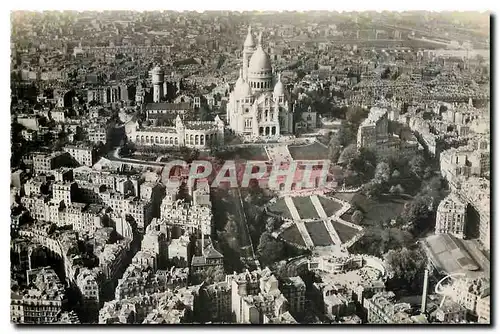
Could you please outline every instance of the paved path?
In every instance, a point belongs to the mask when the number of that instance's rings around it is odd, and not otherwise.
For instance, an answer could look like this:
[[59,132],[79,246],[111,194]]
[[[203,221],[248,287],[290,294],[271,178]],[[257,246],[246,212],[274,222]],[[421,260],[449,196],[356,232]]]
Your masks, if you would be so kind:
[[313,248],[314,244],[305,226],[305,224],[301,219],[299,214],[295,206],[291,197],[288,196],[284,198],[286,204],[289,210],[304,241],[306,246],[309,248]]
[[311,195],[310,197],[311,201],[317,212],[320,218],[325,219],[329,218],[328,217],[322,205],[321,204],[317,195]]
[[323,219],[324,224],[332,240],[335,244],[339,245],[343,244],[337,232],[328,217],[322,205],[321,204],[317,195],[312,195],[310,198],[312,203],[321,219]]
[[301,220],[301,218],[295,206],[291,197],[289,196],[287,196],[283,198],[292,216],[293,220]]
[[146,166],[150,166],[161,167],[166,165],[168,163],[164,162],[154,162],[141,160],[137,159],[123,158],[119,156],[120,147],[119,149],[119,147],[114,150],[106,155],[106,158],[110,160],[110,161],[119,162],[127,164]]
[[352,228],[360,231],[361,229],[362,231],[362,227],[358,225],[348,222],[340,218],[336,218],[335,221],[336,221],[343,224],[348,226]]
[[297,227],[305,243],[308,248],[313,248],[314,246],[314,244],[305,226],[305,223],[301,221],[297,221],[296,224]]
[[328,220],[324,220],[324,224],[333,242],[337,245],[341,245],[342,244],[342,240],[340,238],[331,221],[332,220],[326,219]]
[[356,234],[353,238],[344,244],[344,245],[346,249],[350,247],[355,243],[364,235],[364,231],[360,231],[360,232]]

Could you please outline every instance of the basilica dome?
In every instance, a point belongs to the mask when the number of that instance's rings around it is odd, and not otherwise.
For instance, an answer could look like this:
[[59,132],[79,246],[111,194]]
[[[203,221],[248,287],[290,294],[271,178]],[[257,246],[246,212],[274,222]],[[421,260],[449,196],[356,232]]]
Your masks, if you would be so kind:
[[261,46],[259,46],[255,52],[253,54],[250,60],[248,70],[249,73],[261,74],[261,72],[272,72],[271,60],[270,59],[269,55],[263,50]]

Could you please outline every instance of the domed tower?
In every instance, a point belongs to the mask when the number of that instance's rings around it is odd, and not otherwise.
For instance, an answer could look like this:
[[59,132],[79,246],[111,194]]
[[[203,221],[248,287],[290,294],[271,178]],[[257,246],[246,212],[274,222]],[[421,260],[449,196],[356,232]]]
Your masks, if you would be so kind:
[[285,88],[281,80],[281,74],[278,74],[278,80],[274,87],[273,94],[275,100],[279,103],[284,103],[285,97]]
[[235,84],[233,91],[237,100],[240,100],[244,98],[248,97],[252,95],[252,91],[247,81],[243,79],[243,69],[240,69],[240,75],[236,83]]
[[271,62],[269,55],[263,50],[262,45],[262,33],[260,33],[259,36],[257,49],[253,54],[250,60],[248,70],[248,82],[250,86],[254,92],[266,91],[270,91],[272,88],[272,80],[273,78]]
[[239,91],[240,87],[244,84],[243,73],[243,68],[240,68],[239,75],[239,76],[235,84],[233,89],[235,92]]
[[160,102],[163,96],[164,73],[162,69],[158,66],[157,66],[153,68],[152,73],[153,95],[153,102],[156,103]]
[[251,25],[248,28],[248,33],[244,43],[243,54],[243,74],[242,79],[247,80],[249,62],[252,55],[255,50],[255,44],[251,29]]

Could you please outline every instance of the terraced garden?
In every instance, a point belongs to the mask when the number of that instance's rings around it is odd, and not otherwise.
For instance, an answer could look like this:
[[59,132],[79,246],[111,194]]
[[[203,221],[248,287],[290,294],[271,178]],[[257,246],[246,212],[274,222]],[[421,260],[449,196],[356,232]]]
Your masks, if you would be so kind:
[[308,232],[315,246],[328,246],[333,244],[333,242],[325,226],[323,221],[318,221],[314,222],[309,222],[305,224]]
[[292,225],[284,231],[280,235],[285,241],[296,244],[300,246],[305,247],[305,244],[299,231],[296,225]]
[[306,197],[293,197],[293,202],[296,207],[301,219],[319,219],[320,217],[311,201],[310,197],[308,196]]
[[341,204],[333,200],[326,198],[322,196],[318,196],[318,198],[324,210],[328,217],[329,217],[333,216],[336,212],[342,208]]

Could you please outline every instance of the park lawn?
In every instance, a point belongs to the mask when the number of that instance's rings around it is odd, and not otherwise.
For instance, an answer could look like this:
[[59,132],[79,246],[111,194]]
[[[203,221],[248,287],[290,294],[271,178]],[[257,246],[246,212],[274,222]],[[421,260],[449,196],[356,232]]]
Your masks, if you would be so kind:
[[317,142],[313,142],[315,143],[309,145],[295,146],[288,146],[288,149],[291,155],[294,160],[322,160],[328,158],[328,148]]
[[336,212],[342,208],[341,204],[333,200],[326,198],[322,196],[318,196],[320,202],[323,207],[324,210],[328,217],[334,216],[335,212]]
[[359,194],[357,193],[343,193],[337,192],[339,193],[336,193],[332,196],[334,197],[347,202],[351,202],[353,198],[357,195]]
[[278,198],[275,203],[269,206],[268,209],[270,212],[281,216],[284,218],[289,219],[293,219],[285,202],[283,198]]
[[363,194],[358,193],[352,198],[351,203],[355,208],[359,208],[363,213],[362,225],[373,226],[377,226],[384,222],[394,219],[401,214],[404,208],[404,204],[412,200],[408,197],[404,198],[392,196],[382,196],[378,199],[372,199],[368,198]]
[[296,244],[300,246],[305,247],[305,243],[296,225],[295,224],[289,227],[280,234],[280,236],[284,241]]
[[263,161],[268,161],[269,159],[265,150],[262,146],[250,146],[246,147],[239,147],[232,149],[225,150],[217,153],[217,156],[219,156],[225,160],[240,160]]
[[310,196],[306,196],[308,197],[292,197],[293,202],[296,207],[298,212],[301,219],[316,219],[320,218],[318,213],[317,213],[316,209],[312,203]]
[[242,155],[242,158],[247,160],[260,161],[268,161],[269,159],[264,147],[260,146],[254,146],[252,147],[248,147],[244,148],[244,151]]
[[332,224],[336,231],[342,243],[345,243],[352,239],[359,231],[351,227],[336,221],[332,221]]
[[317,221],[313,222],[309,222],[305,224],[307,230],[315,246],[328,246],[333,244],[333,242],[325,226],[323,221]]

